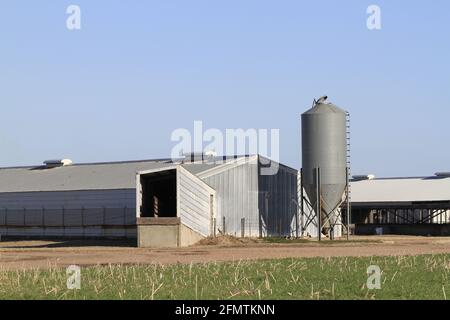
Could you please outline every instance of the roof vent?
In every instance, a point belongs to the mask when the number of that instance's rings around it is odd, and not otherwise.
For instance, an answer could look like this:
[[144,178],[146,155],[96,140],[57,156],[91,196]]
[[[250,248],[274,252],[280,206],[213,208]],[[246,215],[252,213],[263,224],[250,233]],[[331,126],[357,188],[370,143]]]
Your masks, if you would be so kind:
[[43,162],[46,168],[52,168],[56,167],[69,166],[73,164],[72,160],[68,159],[62,159],[58,160],[47,160]]
[[213,151],[208,151],[204,152],[197,152],[185,153],[181,155],[184,157],[183,162],[186,163],[193,162],[197,162],[212,161],[217,155],[217,153]]
[[355,175],[351,178],[353,178],[353,180],[358,181],[367,180],[371,180],[375,179],[375,175],[371,174],[367,175]]
[[439,172],[435,173],[435,176],[445,178],[450,177],[450,172]]

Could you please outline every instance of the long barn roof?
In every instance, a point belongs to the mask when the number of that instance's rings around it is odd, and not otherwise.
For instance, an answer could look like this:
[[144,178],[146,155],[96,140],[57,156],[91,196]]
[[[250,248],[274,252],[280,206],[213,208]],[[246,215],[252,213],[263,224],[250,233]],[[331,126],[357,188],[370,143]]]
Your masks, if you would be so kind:
[[[163,159],[161,160],[149,160],[100,163],[76,164],[52,168],[46,168],[39,166],[0,168],[0,193],[17,192],[54,191],[87,190],[116,189],[130,189],[136,187],[135,176],[138,171],[169,168],[174,166],[174,162],[169,159]],[[197,162],[187,163],[178,163],[194,174],[198,174],[224,164],[222,157],[218,157],[211,163],[201,163]],[[225,164],[229,163],[227,158]],[[243,158],[243,155],[236,158]]]
[[430,176],[432,177],[391,178],[356,181],[351,181],[351,201],[355,203],[375,203],[412,202],[450,201],[450,177],[445,177]]

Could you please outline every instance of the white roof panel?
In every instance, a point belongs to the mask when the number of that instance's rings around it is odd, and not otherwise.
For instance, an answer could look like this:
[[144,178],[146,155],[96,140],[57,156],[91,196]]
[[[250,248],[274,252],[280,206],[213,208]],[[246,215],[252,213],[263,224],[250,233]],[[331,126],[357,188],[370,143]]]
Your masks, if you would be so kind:
[[367,202],[416,202],[439,201],[450,201],[450,178],[428,177],[422,178],[397,178],[379,179],[356,181],[351,181],[351,201],[360,203]]

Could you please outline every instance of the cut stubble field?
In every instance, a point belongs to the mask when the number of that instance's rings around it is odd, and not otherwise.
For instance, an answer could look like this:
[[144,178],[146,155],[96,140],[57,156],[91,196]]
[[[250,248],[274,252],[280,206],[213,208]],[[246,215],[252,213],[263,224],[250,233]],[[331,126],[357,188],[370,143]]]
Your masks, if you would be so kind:
[[[446,295],[450,293],[450,255],[424,255],[420,256],[378,257],[311,258],[230,262],[215,263],[132,266],[113,265],[81,268],[81,288],[77,290],[67,290],[67,277],[65,269],[58,269],[0,271],[0,299],[178,299],[185,300],[208,299],[447,299]],[[367,286],[367,267],[375,264],[381,268],[381,288],[370,290]]]
[[[309,241],[287,242],[283,240],[274,240],[267,242],[244,242],[225,245],[199,246],[182,249],[143,249],[128,247],[114,247],[107,244],[103,247],[84,242],[61,243],[51,242],[0,242],[0,299],[251,299],[446,299],[450,291],[450,238],[386,237],[357,238],[352,242],[343,241],[318,243]],[[81,290],[67,290],[67,276],[65,267],[72,264],[81,265]],[[367,268],[372,265],[380,266],[381,274],[381,288],[372,290],[367,287]]]

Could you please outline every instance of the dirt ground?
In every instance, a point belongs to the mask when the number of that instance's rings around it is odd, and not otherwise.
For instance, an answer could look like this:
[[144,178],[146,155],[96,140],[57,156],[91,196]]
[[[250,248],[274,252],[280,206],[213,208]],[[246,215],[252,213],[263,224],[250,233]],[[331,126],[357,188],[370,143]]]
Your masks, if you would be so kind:
[[382,256],[450,253],[450,238],[428,237],[382,236],[373,236],[371,237],[353,237],[354,242],[338,241],[331,243],[327,241],[320,243],[311,240],[306,243],[264,243],[257,241],[241,241],[231,242],[196,245],[188,248],[166,249],[149,249],[133,247],[130,243],[107,241],[4,241],[0,242],[0,269],[7,270],[30,268],[64,267],[73,264],[82,266],[116,264],[149,264],[198,263],[218,261],[252,260],[259,259],[282,258],[352,256]]

